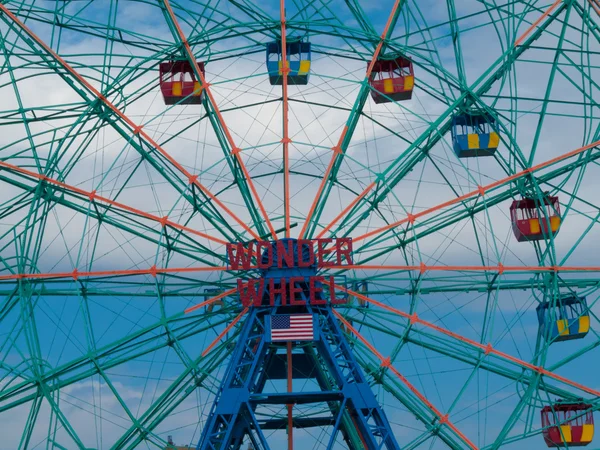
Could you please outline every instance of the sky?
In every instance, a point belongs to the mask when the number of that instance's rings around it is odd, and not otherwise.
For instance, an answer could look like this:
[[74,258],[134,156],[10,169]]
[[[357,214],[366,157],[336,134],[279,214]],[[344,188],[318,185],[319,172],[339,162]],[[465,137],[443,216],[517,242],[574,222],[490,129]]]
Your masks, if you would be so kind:
[[[319,232],[374,182],[380,183],[363,200],[386,190],[373,213],[362,200],[347,222],[336,222],[328,233],[356,238],[597,140],[598,39],[582,21],[578,7],[590,13],[588,1],[575,0],[515,62],[509,58],[515,42],[552,2],[410,1],[404,3],[387,50],[399,51],[413,59],[416,82],[411,101],[376,104],[368,97],[349,141],[335,182],[319,220]],[[4,3],[38,36],[156,142],[239,219],[240,224],[221,206],[203,204],[198,212],[191,207],[196,195],[181,170],[148,146],[127,132],[119,118],[107,119],[98,103],[89,106],[77,91],[78,81],[38,53],[39,48],[8,29],[6,14],[0,26],[4,39],[0,77],[0,159],[5,163],[39,173],[72,186],[219,239],[252,238],[241,224],[257,229],[264,224],[254,222],[204,106],[165,106],[157,82],[157,64],[178,54],[163,11],[153,2],[95,0],[66,3],[16,0]],[[148,441],[134,448],[159,448],[171,434],[177,443],[196,445],[232,349],[220,346],[223,359],[198,389],[188,369],[211,367],[200,355],[241,310],[236,297],[227,297],[225,308],[181,316],[182,311],[234,282],[236,274],[214,271],[158,276],[100,277],[21,282],[0,278],[5,298],[0,318],[0,390],[4,391],[68,364],[70,368],[47,382],[51,392],[41,399],[29,443],[22,442],[28,416],[39,406],[30,400],[13,405],[32,391],[0,399],[0,449],[58,447],[111,448],[132,425],[132,418],[152,420],[151,405],[176,386],[189,386],[189,394],[154,428]],[[501,275],[452,270],[427,272],[360,269],[346,272],[349,283],[369,279],[369,297],[443,328],[533,364],[555,367],[558,374],[592,389],[600,389],[594,369],[597,358],[597,271],[553,275],[531,273],[530,266],[596,267],[598,246],[597,163],[581,164],[575,156],[535,172],[540,192],[549,191],[561,199],[562,229],[553,240],[537,244],[515,242],[508,213],[511,202],[532,188],[524,180],[502,185],[483,199],[473,198],[438,209],[409,224],[355,243],[355,262],[377,265],[480,266],[518,266],[523,271]],[[36,179],[1,169],[0,275],[159,268],[193,268],[223,264],[224,245],[171,226],[165,231],[156,220],[113,207],[98,212],[85,196],[67,194]],[[597,402],[597,397],[557,381],[540,381],[513,363],[495,357],[479,361],[473,347],[428,327],[409,327],[408,321],[372,305],[367,309],[354,306],[342,311],[382,355],[393,355],[394,366],[480,448],[546,448],[540,433],[539,410],[562,395]],[[186,1],[173,2],[174,11],[197,59],[206,62],[206,79],[258,195],[275,229],[284,227],[282,88],[268,84],[264,46],[280,34],[279,2]],[[362,29],[344,1],[287,2],[288,36],[301,36],[313,44],[309,85],[289,87],[289,134],[291,237],[298,237],[363,83],[366,67],[393,5],[391,1],[357,2],[374,35]],[[460,159],[454,154],[449,132],[439,137],[441,126],[463,106],[455,101],[467,90],[477,97],[478,105],[497,113],[501,144],[495,157]],[[448,448],[409,409],[409,405],[432,417],[398,379],[387,373],[384,386],[369,378],[402,448]],[[591,309],[591,331],[584,339],[546,345],[539,335],[535,306],[569,292],[586,297]],[[465,74],[459,81],[448,5],[454,6]],[[297,445],[321,449],[328,431],[315,429],[297,433]],[[350,335],[356,355],[364,368],[379,361]],[[286,441],[281,429],[268,437],[274,448]],[[504,63],[510,67],[499,79],[490,76]],[[103,374],[86,375],[97,363],[106,368]],[[426,158],[419,158],[429,141],[436,139]],[[236,326],[222,341],[234,343]],[[559,166],[570,170],[543,179]],[[228,226],[209,220],[219,213]],[[528,393],[530,379],[539,387]],[[501,430],[515,418],[502,439]],[[253,16],[241,9],[251,4]],[[345,448],[339,436],[335,448]]]

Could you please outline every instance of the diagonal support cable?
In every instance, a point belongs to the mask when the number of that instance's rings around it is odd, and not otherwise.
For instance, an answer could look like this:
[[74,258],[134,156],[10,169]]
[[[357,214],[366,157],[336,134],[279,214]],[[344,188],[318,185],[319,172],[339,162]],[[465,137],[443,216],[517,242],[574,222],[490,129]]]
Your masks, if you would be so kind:
[[[381,362],[381,366],[389,370],[408,387],[408,389],[420,399],[438,418],[440,425],[447,425],[455,434],[459,436],[468,447],[474,450],[478,450],[478,447],[465,436],[449,419],[448,415],[443,414],[405,377],[392,365],[389,357],[385,357],[370,343],[338,312],[334,309],[333,311],[337,318],[365,345]],[[353,291],[347,291],[351,293]]]
[[[316,208],[322,208],[327,200],[328,194],[331,188],[331,184],[334,180],[329,178],[334,178],[352,136],[362,110],[367,99],[370,88],[368,82],[375,64],[380,55],[385,42],[389,37],[393,29],[398,16],[400,5],[403,0],[396,0],[388,18],[383,32],[380,37],[379,42],[374,52],[364,77],[359,93],[349,117],[343,129],[336,146],[332,148],[333,153],[314,200],[311,206],[302,229],[299,236],[302,240],[306,234],[313,219],[313,215],[316,213],[315,223],[320,215]],[[329,182],[329,187],[325,193],[325,189]]]
[[[200,69],[192,51],[188,41],[183,32],[171,7],[169,0],[162,0],[183,45],[190,63],[196,75],[201,82],[201,89],[204,90],[218,120],[223,130],[225,136],[231,147],[231,152],[236,158],[252,192],[270,232],[274,239],[277,239],[276,232],[270,220],[266,210],[240,154],[241,150],[236,144],[213,95],[210,85],[207,81],[203,73]],[[260,240],[260,238],[253,233],[254,238]]]
[[[68,72],[91,94],[124,122],[127,126],[132,138],[137,137],[141,139],[160,154],[176,169],[188,180],[189,184],[197,187],[208,197],[213,201],[245,230],[256,239],[260,237],[241,219],[198,180],[198,176],[192,174],[169,154],[162,146],[152,139],[150,135],[143,130],[143,125],[137,124],[118,108],[53,50],[39,37],[12,13],[4,4],[0,3],[0,10],[23,32],[31,39],[36,42],[39,46],[61,66]],[[85,98],[81,91],[76,91]]]
[[511,362],[541,375],[543,375],[597,397],[600,397],[600,391],[581,384],[548,370],[543,367],[532,364],[496,349],[490,344],[485,345],[439,326],[419,318],[416,313],[410,314],[368,297],[360,293],[353,291],[342,286],[336,285],[337,290],[338,289],[395,314],[410,321],[411,325],[417,324],[424,327],[431,329],[476,348],[483,353],[484,356],[493,355],[503,360]]
[[156,222],[160,224],[164,227],[169,226],[175,229],[189,233],[226,246],[227,241],[217,238],[172,221],[165,217],[160,217],[102,196],[97,194],[96,191],[89,191],[73,186],[50,177],[0,160],[0,167],[59,187],[88,198],[90,202],[100,202],[111,206],[137,215]]
[[368,232],[353,239],[355,241],[359,241],[397,227],[407,223],[413,224],[417,219],[435,212],[445,207],[454,205],[467,199],[485,195],[486,191],[499,187],[508,183],[533,174],[533,173],[574,156],[578,155],[588,150],[590,150],[600,145],[600,140],[587,145],[573,150],[514,174],[503,178],[487,185],[478,187],[478,189],[472,191],[414,214],[408,214],[406,218],[400,220]]
[[[368,185],[360,195],[360,199],[355,199],[349,207],[344,209],[350,215],[357,213],[360,206],[365,203],[369,206],[367,210],[359,214],[351,226],[351,230],[357,227],[361,221],[368,217],[375,207],[383,201],[397,184],[421,161],[428,156],[429,152],[451,127],[452,120],[450,116],[459,105],[468,100],[471,93],[480,97],[488,91],[499,78],[510,69],[519,56],[527,50],[527,45],[517,45],[510,48],[477,80],[454,101],[415,141],[410,144],[409,148],[394,160],[382,173],[378,182],[381,189],[373,191],[373,185]],[[538,22],[539,28],[528,30],[524,38],[528,44],[536,40],[564,9],[562,4],[546,22]],[[522,167],[526,167],[524,156],[518,151],[517,158],[522,162]],[[331,228],[333,224],[344,217],[339,214],[327,228]],[[499,68],[492,73],[492,69],[498,64]],[[542,18],[549,16],[555,8]]]
[[545,18],[563,1],[561,0],[556,0],[529,28],[515,41],[515,47],[521,45],[522,43],[527,37],[543,20]]
[[287,44],[286,27],[285,0],[281,0],[280,5],[281,37],[282,59],[282,90],[283,110],[282,114],[283,126],[283,140],[282,138],[283,150],[284,182],[284,214],[285,218],[286,238],[290,238],[290,194],[289,171],[289,145],[290,141],[289,134],[289,120],[288,115],[289,111],[288,90],[288,75],[290,71],[287,61]]
[[44,280],[71,279],[75,280],[98,277],[116,277],[129,276],[150,275],[154,277],[165,274],[215,272],[226,271],[230,269],[226,266],[208,267],[169,267],[159,268],[153,266],[146,269],[114,270],[84,271],[74,270],[70,272],[32,273],[20,273],[5,275],[0,275],[0,281],[11,280]]

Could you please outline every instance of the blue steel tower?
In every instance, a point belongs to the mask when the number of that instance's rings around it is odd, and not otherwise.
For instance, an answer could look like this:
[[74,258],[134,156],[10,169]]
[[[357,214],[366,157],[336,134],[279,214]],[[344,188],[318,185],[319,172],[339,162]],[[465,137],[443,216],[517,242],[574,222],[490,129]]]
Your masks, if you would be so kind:
[[[399,449],[388,420],[358,364],[334,314],[328,289],[322,289],[310,300],[309,279],[317,276],[317,263],[302,268],[298,261],[307,261],[311,243],[301,243],[299,248],[295,239],[281,239],[280,243],[293,249],[293,264],[277,264],[278,256],[276,242],[271,243],[272,265],[260,271],[265,281],[260,303],[251,306],[199,442],[197,449],[206,450],[240,449],[244,442],[250,442],[255,449],[270,449],[266,436],[270,430],[287,429],[288,439],[292,440],[293,429],[316,427],[327,427],[330,432],[326,449],[332,448],[341,434],[348,448],[354,450],[369,449]],[[312,317],[313,339],[275,341],[271,332],[271,318],[293,316]],[[288,409],[288,417],[262,419],[261,408],[275,406]],[[294,405],[314,406],[319,415],[293,417]],[[287,392],[271,392],[270,386],[287,381]],[[291,283],[296,290],[294,299],[286,298],[285,286]],[[315,388],[294,388],[294,380],[300,380]],[[262,254],[263,267],[268,258],[265,250]]]

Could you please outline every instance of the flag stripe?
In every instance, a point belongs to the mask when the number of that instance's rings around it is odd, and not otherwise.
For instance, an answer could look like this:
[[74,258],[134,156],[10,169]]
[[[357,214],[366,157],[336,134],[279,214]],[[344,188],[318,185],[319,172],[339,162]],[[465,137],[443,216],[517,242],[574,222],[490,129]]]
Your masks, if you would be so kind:
[[285,336],[304,335],[310,335],[314,334],[310,331],[306,332],[294,333],[273,333],[273,336],[277,336],[280,337]]
[[272,334],[273,336],[278,335],[276,336],[295,335],[299,335],[312,334],[314,333],[310,330],[306,330],[304,331],[292,333],[288,332],[278,332],[280,333],[274,332]]
[[277,341],[296,340],[313,339],[313,335],[304,335],[300,336],[290,336],[282,337],[276,336],[272,338],[273,341]]
[[296,335],[301,334],[313,334],[312,330],[302,330],[304,331],[296,332],[292,332],[294,333],[288,332],[282,332],[278,333],[274,332],[271,334],[274,336]]
[[296,314],[294,315],[274,315],[270,317],[271,329],[271,341],[277,341],[304,340],[314,340],[314,320],[312,314]]

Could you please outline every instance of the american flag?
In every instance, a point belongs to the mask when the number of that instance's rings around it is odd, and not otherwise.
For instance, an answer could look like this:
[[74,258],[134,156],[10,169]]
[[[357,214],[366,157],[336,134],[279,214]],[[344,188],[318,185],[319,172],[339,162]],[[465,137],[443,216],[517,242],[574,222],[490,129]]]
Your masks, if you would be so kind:
[[313,314],[293,314],[291,315],[274,315],[270,316],[271,324],[271,341],[287,341],[310,340],[314,339]]

